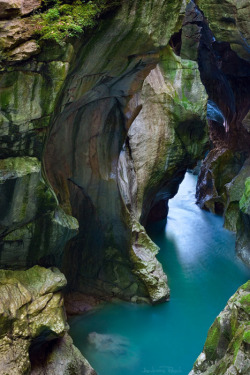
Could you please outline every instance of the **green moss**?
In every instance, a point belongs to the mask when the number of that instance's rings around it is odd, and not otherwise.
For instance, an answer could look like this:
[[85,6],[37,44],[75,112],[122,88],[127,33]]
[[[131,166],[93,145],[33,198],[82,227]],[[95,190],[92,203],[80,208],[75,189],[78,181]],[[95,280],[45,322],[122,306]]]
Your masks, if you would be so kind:
[[237,309],[233,309],[230,317],[230,325],[231,331],[229,335],[229,339],[231,339],[235,334],[239,326],[238,317],[238,311]]
[[213,375],[218,375],[225,374],[228,367],[227,363],[226,363],[222,360],[218,366],[217,367],[215,371],[215,374]]
[[120,1],[99,0],[95,1],[91,1],[77,0],[71,4],[63,4],[58,0],[54,0],[56,1],[44,2],[47,7],[53,6],[42,13],[34,16],[34,20],[37,24],[36,32],[40,39],[41,40],[53,40],[60,44],[62,44],[66,38],[72,37],[76,37],[82,34],[86,29],[93,28],[96,24],[98,17],[109,8],[119,5]]
[[241,327],[237,332],[232,342],[233,354],[233,363],[235,362],[237,355],[242,343],[244,331],[244,327]]
[[248,212],[250,205],[250,177],[248,177],[245,182],[245,188],[244,193],[239,203],[240,208],[242,212],[247,213],[249,213]]
[[6,179],[19,177],[33,173],[39,172],[40,170],[40,163],[37,158],[31,157],[13,157],[9,158],[0,160],[0,182],[4,182]]
[[204,350],[206,354],[207,359],[210,360],[215,360],[217,356],[216,350],[218,346],[220,338],[220,329],[219,318],[217,318],[213,324],[209,329],[207,339],[205,343]]
[[242,290],[250,291],[250,280],[249,280],[238,289],[244,289]]
[[243,309],[249,314],[250,314],[250,294],[248,294],[244,296],[239,300],[241,301],[239,301],[242,306]]
[[244,332],[243,336],[243,340],[248,344],[250,344],[250,328],[249,326],[249,330],[245,332]]

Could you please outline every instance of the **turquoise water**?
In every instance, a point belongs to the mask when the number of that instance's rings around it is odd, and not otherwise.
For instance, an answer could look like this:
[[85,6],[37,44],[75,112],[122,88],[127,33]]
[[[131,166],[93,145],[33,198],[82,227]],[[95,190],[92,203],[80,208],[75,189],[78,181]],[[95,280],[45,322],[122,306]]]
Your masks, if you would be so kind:
[[135,305],[127,303],[118,303],[106,305],[95,313],[76,318],[71,323],[71,334],[75,344],[81,351],[100,375],[178,374],[187,375],[191,369],[195,360],[202,350],[208,330],[215,318],[224,307],[229,297],[235,292],[238,287],[249,279],[250,271],[234,255],[235,236],[223,228],[223,219],[217,216],[199,209],[195,204],[195,188],[197,177],[187,173],[178,193],[170,202],[170,206],[167,226],[162,233],[150,233],[151,237],[161,249],[158,257],[167,273],[171,290],[171,302],[155,306]]

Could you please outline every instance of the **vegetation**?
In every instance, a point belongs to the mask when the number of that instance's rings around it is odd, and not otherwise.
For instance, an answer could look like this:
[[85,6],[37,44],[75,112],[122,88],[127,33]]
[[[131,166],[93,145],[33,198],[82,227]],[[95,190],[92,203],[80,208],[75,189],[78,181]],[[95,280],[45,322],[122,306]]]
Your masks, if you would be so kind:
[[84,33],[84,31],[93,27],[96,25],[97,21],[101,14],[115,6],[119,5],[120,1],[104,0],[88,1],[84,0],[68,1],[68,2],[57,0],[44,0],[40,13],[33,16],[36,23],[36,33],[39,37],[40,40],[53,40],[60,44],[62,44],[68,37],[77,37]]

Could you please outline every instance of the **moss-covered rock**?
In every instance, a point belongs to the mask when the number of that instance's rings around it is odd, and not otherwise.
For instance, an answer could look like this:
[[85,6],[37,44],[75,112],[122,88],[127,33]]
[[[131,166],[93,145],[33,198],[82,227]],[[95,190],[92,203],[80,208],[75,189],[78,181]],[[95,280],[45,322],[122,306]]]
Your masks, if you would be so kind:
[[[1,296],[0,303],[0,373],[3,375],[51,374],[76,375],[94,375],[95,373],[87,362],[73,345],[71,338],[66,334],[68,327],[63,301],[62,290],[66,285],[66,280],[64,275],[56,268],[47,269],[37,266],[24,271],[0,270],[0,292]],[[41,353],[34,358],[34,353]]]
[[[159,250],[157,246],[151,241],[147,234],[145,230],[138,222],[134,222],[133,229],[132,227],[133,244],[130,253],[130,258],[132,262],[133,266],[133,271],[144,283],[149,295],[150,299],[152,303],[158,303],[168,299],[169,297],[169,289],[167,285],[167,278],[163,271],[161,264],[157,261],[156,256]],[[136,297],[132,300],[136,301]]]
[[41,164],[38,159],[30,157],[18,157],[0,160],[0,263],[2,267],[20,268],[30,266],[39,263],[45,265],[60,265],[64,247],[68,240],[74,236],[77,232],[78,226],[77,220],[72,217],[65,214],[58,206],[58,202],[55,195],[45,182],[41,175]]
[[63,336],[67,329],[67,326],[61,291],[66,284],[66,278],[56,269],[47,269],[36,266],[26,271],[10,271],[0,270],[0,287],[1,291],[0,312],[1,329],[0,333],[1,349],[0,372],[5,375],[10,374],[24,374],[29,373],[30,368],[29,353],[29,348],[32,341],[39,338],[42,340],[50,340],[59,336]]
[[[127,138],[119,158],[118,171],[120,192],[124,202],[132,218],[132,247],[130,254],[136,274],[143,280],[153,302],[159,300],[168,298],[168,294],[161,268],[155,257],[158,250],[148,237],[141,224],[146,225],[148,221],[166,219],[168,199],[174,196],[187,168],[192,166],[203,153],[206,148],[208,139],[206,129],[206,108],[207,96],[199,78],[199,73],[197,63],[189,60],[183,60],[174,54],[171,48],[167,47],[162,51],[159,65],[149,73],[143,84],[141,92],[129,104],[130,113],[139,111],[129,130]],[[160,292],[164,297],[160,298]]]
[[11,69],[7,72],[0,73],[0,105],[1,109],[0,118],[0,138],[2,146],[0,153],[0,158],[7,158],[13,156],[35,156],[41,159],[43,145],[51,116],[55,107],[56,102],[69,68],[69,61],[72,56],[72,51],[69,46],[63,49],[64,53],[61,52],[61,58],[68,61],[53,60],[52,56],[49,57],[50,61],[45,63],[41,62],[34,62],[25,66],[20,66],[18,70]]
[[15,0],[17,1],[9,0],[1,0],[0,5],[0,18],[4,18],[8,19],[13,17],[27,15],[38,8],[41,4],[41,0]]
[[229,42],[232,48],[240,57],[249,61],[249,57],[250,29],[249,25],[250,7],[248,0],[219,0],[221,1],[213,0],[197,0],[196,3],[204,13],[209,23],[211,29],[217,39],[222,42]]
[[239,203],[240,212],[237,224],[236,248],[238,254],[244,262],[250,265],[250,179],[248,176],[245,181],[245,188]]
[[240,210],[244,213],[250,215],[250,177],[247,177],[245,181],[245,189],[243,194],[239,203]]
[[[212,149],[204,161],[198,178],[197,191],[196,196],[199,206],[208,210],[214,213],[223,214],[227,205],[227,189],[233,188],[234,185],[228,185],[239,173],[245,161],[246,157],[244,152],[235,152],[232,150],[224,148]],[[237,191],[237,185],[238,179],[235,179],[235,187]]]
[[249,348],[250,322],[250,280],[247,283],[240,287],[237,291],[229,300],[225,308],[216,319],[208,332],[208,335],[202,352],[195,363],[193,369],[189,375],[211,375],[238,374],[247,375],[250,371]]
[[[230,183],[226,184],[226,190],[227,200],[225,210],[225,222],[224,227],[235,232],[236,232],[236,227],[238,219],[240,214],[240,210],[245,213],[241,203],[244,199],[244,195],[243,195],[248,178],[250,175],[250,157],[245,162],[239,173],[237,175]],[[248,205],[250,208],[250,200],[247,204],[247,197],[244,205],[247,210]]]
[[30,157],[17,157],[17,158],[0,159],[0,235],[7,233],[18,227],[28,223],[49,211],[53,211],[57,205],[56,199],[52,192],[45,183],[41,176],[41,164],[38,159]]

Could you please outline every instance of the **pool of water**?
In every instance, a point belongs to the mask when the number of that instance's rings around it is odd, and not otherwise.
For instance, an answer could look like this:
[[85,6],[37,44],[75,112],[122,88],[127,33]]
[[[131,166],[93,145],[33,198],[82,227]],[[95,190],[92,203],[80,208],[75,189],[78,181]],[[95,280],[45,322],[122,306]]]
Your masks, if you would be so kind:
[[178,374],[187,375],[191,369],[195,360],[202,350],[208,330],[215,318],[224,307],[229,297],[235,292],[238,287],[249,279],[250,272],[235,255],[235,236],[223,228],[223,218],[201,210],[195,204],[195,189],[197,178],[191,174],[187,173],[178,193],[170,202],[168,221],[164,232],[158,233],[151,230],[150,235],[160,248],[158,258],[168,276],[171,293],[171,298],[170,302],[155,306],[135,305],[127,303],[117,303],[109,304],[94,313],[72,319],[71,324],[71,334],[76,345],[100,375]]

